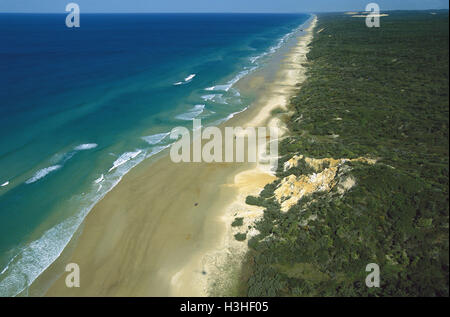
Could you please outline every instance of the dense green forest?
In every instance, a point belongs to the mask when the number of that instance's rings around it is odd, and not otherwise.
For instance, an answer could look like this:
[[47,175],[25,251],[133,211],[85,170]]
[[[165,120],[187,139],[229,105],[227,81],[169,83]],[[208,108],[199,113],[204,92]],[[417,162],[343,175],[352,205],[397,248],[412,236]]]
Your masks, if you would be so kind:
[[[255,226],[261,233],[249,239],[249,250],[241,272],[239,292],[240,296],[449,296],[449,254],[448,151],[449,100],[448,91],[448,11],[396,11],[381,19],[381,28],[367,28],[364,19],[340,13],[319,15],[306,65],[308,78],[291,101],[291,116],[286,120],[291,134],[280,143],[279,179],[266,187],[258,197],[247,197],[247,203],[265,207],[264,216]],[[298,176],[324,170],[313,170],[301,159],[297,167],[285,170],[284,163],[296,154],[311,158],[354,158],[363,157],[377,159],[377,163],[348,162],[339,168],[336,178],[352,177],[356,184],[343,194],[336,185],[330,191],[320,191],[302,198],[286,212],[282,212],[274,193],[282,178],[292,174]],[[365,266],[376,262],[380,268],[381,287],[367,288]]]

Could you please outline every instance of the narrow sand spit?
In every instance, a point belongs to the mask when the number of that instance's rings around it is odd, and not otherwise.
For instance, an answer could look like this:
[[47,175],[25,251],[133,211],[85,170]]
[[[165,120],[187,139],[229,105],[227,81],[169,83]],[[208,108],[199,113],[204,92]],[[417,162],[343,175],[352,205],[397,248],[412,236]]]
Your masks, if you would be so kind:
[[[32,286],[31,293],[45,292],[47,296],[202,296],[217,294],[231,287],[228,277],[235,271],[247,249],[246,242],[239,242],[234,239],[234,234],[254,222],[263,213],[260,209],[245,204],[245,197],[250,194],[255,195],[274,179],[272,173],[273,167],[266,163],[174,163],[165,156],[154,162],[144,161],[124,177],[122,181],[100,202],[93,209],[85,220],[82,231],[70,252],[66,251]],[[282,62],[273,82],[264,83],[268,87],[252,107],[227,122],[227,126],[275,126],[281,136],[285,130],[280,120],[271,116],[271,111],[278,108],[286,109],[287,104],[297,85],[305,79],[305,70],[300,66],[306,59],[307,45],[312,39],[312,29],[317,21],[315,17],[305,36],[300,37],[297,44]],[[74,262],[80,266],[81,288],[66,288],[64,266]],[[244,217],[244,227],[230,227],[235,217]],[[256,233],[249,231],[247,237]]]

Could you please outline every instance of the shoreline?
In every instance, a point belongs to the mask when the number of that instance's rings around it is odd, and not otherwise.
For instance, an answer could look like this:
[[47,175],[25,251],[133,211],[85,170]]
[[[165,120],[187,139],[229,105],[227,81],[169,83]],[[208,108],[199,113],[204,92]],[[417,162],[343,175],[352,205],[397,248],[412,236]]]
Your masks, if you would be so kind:
[[[143,162],[130,171],[116,187],[98,203],[84,220],[82,231],[73,247],[73,253],[62,258],[80,265],[81,285],[80,289],[67,289],[64,282],[65,275],[59,277],[47,291],[46,296],[207,296],[211,280],[217,279],[213,269],[219,265],[213,261],[227,253],[234,243],[240,250],[245,243],[235,241],[231,233],[230,209],[249,208],[245,203],[245,197],[260,190],[274,179],[265,167],[252,164],[223,164],[190,163],[175,164],[162,157],[153,162]],[[274,83],[267,83],[274,87],[260,97],[254,106],[227,121],[226,125],[256,126],[267,125],[283,129],[278,118],[272,118],[271,111],[287,105],[290,97],[304,77],[304,70],[301,64],[307,52],[307,44],[312,39],[311,29],[315,23],[309,21],[308,33],[296,39],[298,42],[281,64]],[[31,288],[38,288],[49,282],[49,277],[64,271],[58,263],[54,263]],[[260,211],[252,210],[246,216],[257,216]]]
[[[226,186],[236,189],[236,194],[232,202],[222,208],[220,219],[226,229],[220,240],[220,244],[213,249],[197,257],[193,257],[189,264],[175,274],[172,279],[172,296],[235,296],[236,283],[242,262],[248,249],[247,240],[258,233],[252,226],[263,214],[263,208],[244,203],[248,195],[258,196],[264,186],[276,180],[269,165],[259,163],[234,175],[233,181]],[[271,113],[275,109],[280,108],[286,112],[290,98],[298,87],[305,79],[305,69],[300,65],[306,61],[307,46],[312,39],[312,33],[318,18],[314,16],[308,26],[306,34],[298,38],[296,44],[282,61],[274,83],[270,83],[271,89],[259,99],[260,107],[256,107],[257,111],[256,116],[248,117],[248,121],[243,123],[243,127],[253,127],[262,126],[273,127],[278,130],[278,137],[282,138],[287,130],[282,121]],[[210,274],[210,278],[192,278],[189,273],[199,267]],[[233,236],[238,233],[243,233],[238,228],[248,228],[247,237],[244,241],[237,241]],[[197,294],[187,294],[179,282],[190,285],[191,289],[197,287]],[[243,218],[243,224],[237,228],[230,226],[236,218]]]

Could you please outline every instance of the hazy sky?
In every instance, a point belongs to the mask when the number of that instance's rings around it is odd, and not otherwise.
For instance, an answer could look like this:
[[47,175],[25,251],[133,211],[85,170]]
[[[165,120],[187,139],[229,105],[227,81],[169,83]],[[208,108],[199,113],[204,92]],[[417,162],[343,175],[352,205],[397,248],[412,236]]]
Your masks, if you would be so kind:
[[370,2],[377,2],[382,10],[404,9],[409,10],[432,9],[439,9],[443,8],[448,9],[449,5],[448,0],[343,0],[0,0],[0,12],[57,12],[64,13],[65,5],[71,2],[77,3],[80,7],[80,12],[312,12],[331,11],[364,10],[366,5]]

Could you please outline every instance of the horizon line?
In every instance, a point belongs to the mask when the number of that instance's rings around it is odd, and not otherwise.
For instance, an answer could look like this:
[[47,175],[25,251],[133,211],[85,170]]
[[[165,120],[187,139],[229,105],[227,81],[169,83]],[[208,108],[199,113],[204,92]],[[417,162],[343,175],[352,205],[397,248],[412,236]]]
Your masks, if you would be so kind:
[[[328,11],[318,11],[278,12],[255,12],[251,11],[247,12],[244,11],[240,12],[229,12],[225,11],[221,12],[217,11],[206,12],[190,12],[164,11],[157,12],[149,11],[145,12],[141,11],[123,11],[99,12],[95,11],[81,12],[84,14],[304,14],[327,13],[334,13],[357,12],[367,12],[364,10],[356,10],[348,9],[350,10]],[[67,14],[67,11],[59,12],[40,12],[18,11],[10,11],[6,12],[0,12],[0,14]],[[429,9],[395,9],[381,10],[381,12],[402,11],[449,11],[449,8],[445,8],[435,9],[431,8]]]

